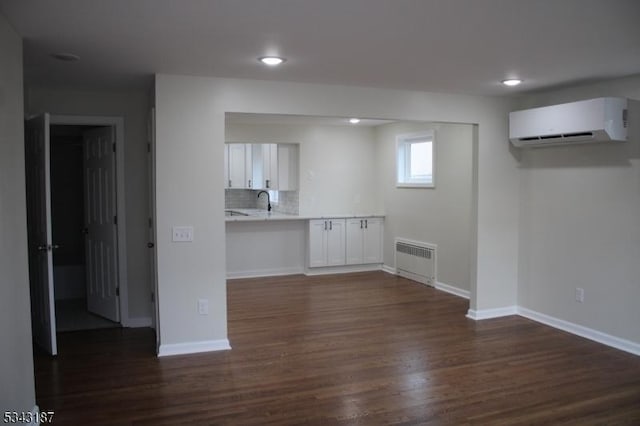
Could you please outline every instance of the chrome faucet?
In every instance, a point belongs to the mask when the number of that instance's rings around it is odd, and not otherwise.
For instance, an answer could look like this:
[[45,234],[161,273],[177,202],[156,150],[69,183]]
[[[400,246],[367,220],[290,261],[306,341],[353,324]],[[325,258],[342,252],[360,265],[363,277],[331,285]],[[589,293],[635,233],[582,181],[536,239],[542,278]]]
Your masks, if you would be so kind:
[[261,194],[265,193],[267,196],[267,210],[270,212],[272,208],[270,202],[270,197],[268,192],[263,190],[264,191],[260,191],[257,195],[257,198],[259,198]]

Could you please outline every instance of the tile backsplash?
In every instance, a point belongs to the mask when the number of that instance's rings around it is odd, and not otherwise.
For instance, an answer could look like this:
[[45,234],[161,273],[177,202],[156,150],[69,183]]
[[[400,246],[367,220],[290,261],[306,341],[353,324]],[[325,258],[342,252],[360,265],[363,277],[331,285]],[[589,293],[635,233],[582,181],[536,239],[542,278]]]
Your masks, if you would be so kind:
[[[263,195],[258,200],[257,196],[260,190],[240,189],[225,189],[225,208],[228,209],[254,208],[267,209],[267,198]],[[296,215],[299,214],[299,191],[278,191],[278,202],[272,202],[272,210],[277,212]]]

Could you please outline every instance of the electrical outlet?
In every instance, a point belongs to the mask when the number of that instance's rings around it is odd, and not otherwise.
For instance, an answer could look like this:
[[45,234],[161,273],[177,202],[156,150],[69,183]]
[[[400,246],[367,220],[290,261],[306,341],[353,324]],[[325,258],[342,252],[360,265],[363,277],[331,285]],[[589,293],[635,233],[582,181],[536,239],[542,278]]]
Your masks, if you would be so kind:
[[575,298],[577,302],[582,303],[584,302],[584,289],[582,288],[576,288],[575,291]]
[[172,229],[172,242],[192,242],[194,237],[194,228],[191,226],[174,226]]
[[209,311],[208,300],[206,299],[199,299],[198,302],[198,313],[201,315],[208,315]]

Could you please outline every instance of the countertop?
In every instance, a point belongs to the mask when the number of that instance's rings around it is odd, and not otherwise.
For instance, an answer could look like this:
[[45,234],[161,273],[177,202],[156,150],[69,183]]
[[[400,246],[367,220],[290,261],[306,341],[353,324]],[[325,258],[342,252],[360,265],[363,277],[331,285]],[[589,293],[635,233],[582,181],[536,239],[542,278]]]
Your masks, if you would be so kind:
[[329,219],[356,218],[377,217],[384,217],[384,214],[342,214],[320,215],[295,215],[282,213],[273,211],[269,212],[267,210],[259,209],[225,209],[225,213],[233,212],[239,215],[225,216],[225,222],[268,221],[291,220]]

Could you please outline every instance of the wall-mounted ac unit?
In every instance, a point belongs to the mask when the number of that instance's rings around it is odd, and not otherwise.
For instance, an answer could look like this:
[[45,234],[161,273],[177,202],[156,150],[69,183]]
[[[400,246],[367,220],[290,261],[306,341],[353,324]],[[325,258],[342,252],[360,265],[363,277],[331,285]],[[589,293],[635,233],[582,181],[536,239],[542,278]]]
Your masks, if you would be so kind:
[[621,98],[606,97],[512,112],[509,115],[509,137],[512,144],[518,147],[533,147],[561,145],[579,143],[621,141],[627,141],[627,99]]

